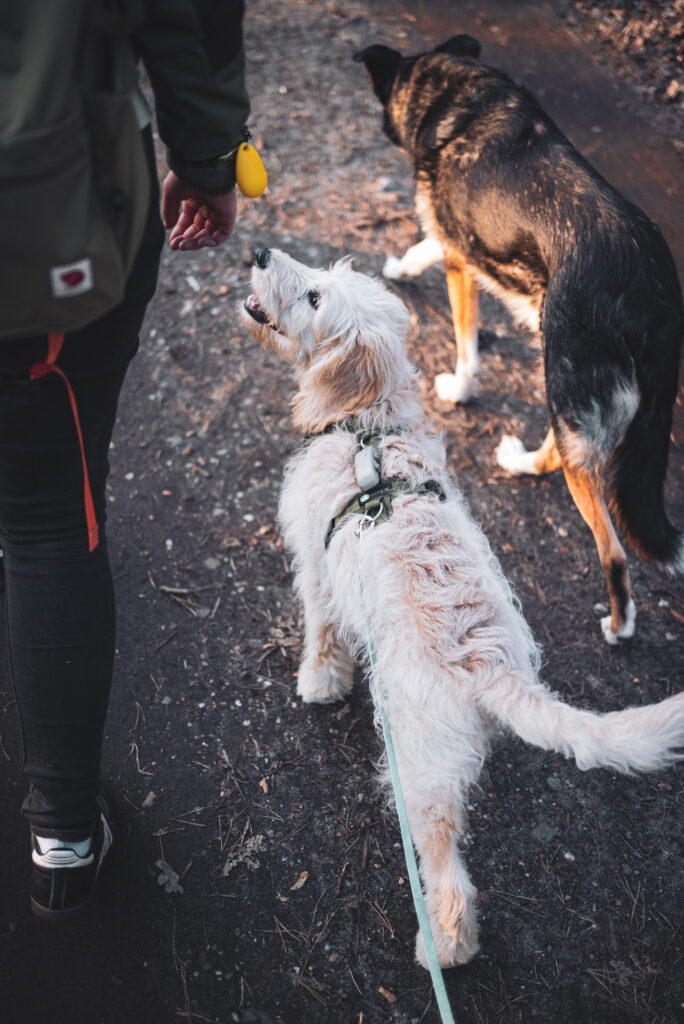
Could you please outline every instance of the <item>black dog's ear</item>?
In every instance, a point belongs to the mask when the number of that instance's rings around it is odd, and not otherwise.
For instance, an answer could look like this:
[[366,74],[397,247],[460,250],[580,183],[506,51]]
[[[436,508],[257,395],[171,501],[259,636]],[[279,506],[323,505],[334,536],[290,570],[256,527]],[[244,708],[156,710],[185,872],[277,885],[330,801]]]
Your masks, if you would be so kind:
[[357,53],[353,57],[354,61],[364,63],[370,75],[376,95],[383,104],[387,103],[402,57],[399,52],[383,45],[372,45]]
[[452,37],[444,43],[435,47],[435,52],[444,52],[454,56],[469,57],[479,58],[481,50],[481,45],[477,40],[466,34],[460,34]]

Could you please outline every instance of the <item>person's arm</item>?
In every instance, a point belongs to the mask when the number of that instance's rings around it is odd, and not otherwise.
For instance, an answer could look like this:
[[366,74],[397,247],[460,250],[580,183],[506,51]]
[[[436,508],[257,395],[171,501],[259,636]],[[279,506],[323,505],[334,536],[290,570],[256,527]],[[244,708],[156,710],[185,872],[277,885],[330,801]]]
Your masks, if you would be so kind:
[[166,228],[173,228],[170,240],[171,248],[186,249],[219,244],[231,234],[235,220],[235,152],[249,113],[249,101],[245,87],[241,21],[244,7],[242,0],[148,0],[146,21],[133,33],[133,42],[146,67],[153,88],[160,135],[167,148],[167,159],[171,171],[163,186],[162,212]]

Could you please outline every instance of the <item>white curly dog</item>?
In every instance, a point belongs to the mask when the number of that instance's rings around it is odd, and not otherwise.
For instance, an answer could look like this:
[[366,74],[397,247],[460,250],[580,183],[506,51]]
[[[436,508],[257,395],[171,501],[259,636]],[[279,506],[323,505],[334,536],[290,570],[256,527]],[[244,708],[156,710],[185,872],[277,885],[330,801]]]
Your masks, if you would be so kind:
[[[600,714],[567,706],[538,680],[539,653],[517,602],[481,529],[472,521],[462,495],[446,472],[444,446],[426,421],[415,386],[417,374],[407,357],[404,343],[409,316],[402,302],[379,282],[353,271],[346,260],[325,270],[307,268],[279,250],[260,250],[252,272],[252,293],[241,309],[241,320],[253,337],[294,365],[299,389],[293,402],[294,422],[308,437],[287,466],[279,513],[284,540],[293,556],[297,590],[305,610],[305,646],[296,689],[304,701],[323,702],[343,699],[351,690],[355,656],[363,661],[367,623],[377,651],[378,691],[388,715],[435,942],[442,965],[465,964],[477,951],[476,891],[458,850],[468,789],[479,775],[493,730],[503,723],[528,743],[574,758],[581,770],[600,766],[626,773],[662,769],[677,760],[676,748],[684,745],[684,693],[645,707]],[[363,511],[350,511],[325,545],[331,522],[360,491],[354,471],[362,431],[372,434],[381,459],[381,479],[404,479],[412,489],[393,494],[391,517],[358,535]],[[415,951],[420,964],[428,965],[420,933]],[[419,491],[427,480],[437,482],[432,492]]]

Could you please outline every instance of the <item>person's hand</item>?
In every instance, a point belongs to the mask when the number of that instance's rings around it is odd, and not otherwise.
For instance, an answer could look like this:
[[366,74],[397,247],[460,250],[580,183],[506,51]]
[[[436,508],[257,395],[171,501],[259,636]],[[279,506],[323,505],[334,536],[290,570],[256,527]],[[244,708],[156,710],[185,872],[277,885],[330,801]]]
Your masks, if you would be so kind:
[[171,231],[169,243],[172,250],[189,251],[205,247],[215,247],[228,239],[233,231],[237,214],[236,188],[221,196],[207,195],[183,183],[174,172],[169,172],[163,183],[161,211],[165,229]]

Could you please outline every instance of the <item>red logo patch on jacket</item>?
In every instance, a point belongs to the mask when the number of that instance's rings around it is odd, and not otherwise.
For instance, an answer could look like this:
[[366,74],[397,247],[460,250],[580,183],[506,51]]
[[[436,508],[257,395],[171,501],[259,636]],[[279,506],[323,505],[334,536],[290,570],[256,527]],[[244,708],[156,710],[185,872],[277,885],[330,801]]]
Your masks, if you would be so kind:
[[93,273],[91,260],[87,258],[67,265],[52,267],[50,271],[51,291],[55,298],[64,298],[82,294],[93,288]]

